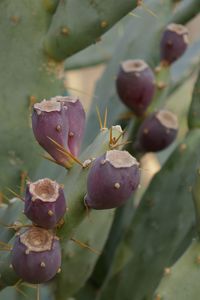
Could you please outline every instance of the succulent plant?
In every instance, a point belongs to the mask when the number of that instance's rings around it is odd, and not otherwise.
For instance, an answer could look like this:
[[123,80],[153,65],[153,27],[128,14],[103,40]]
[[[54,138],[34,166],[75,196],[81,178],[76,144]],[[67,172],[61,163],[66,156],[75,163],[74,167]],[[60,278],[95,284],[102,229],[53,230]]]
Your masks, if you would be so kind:
[[[200,76],[197,72],[200,61],[200,41],[188,44],[188,34],[185,24],[196,16],[200,8],[199,0],[184,0],[176,4],[171,0],[162,1],[150,0],[145,1],[53,0],[38,1],[29,0],[22,3],[14,1],[0,1],[0,13],[2,29],[0,34],[1,48],[0,64],[3,75],[0,82],[1,119],[0,192],[0,247],[2,252],[0,263],[0,299],[21,300],[25,295],[32,299],[36,298],[33,284],[41,284],[41,300],[64,300],[72,298],[79,300],[108,300],[179,299],[183,300],[197,299],[199,294],[198,275],[199,253],[199,177],[200,149],[199,101]],[[63,83],[64,67],[90,66],[101,62],[107,62],[106,68],[97,84],[92,103],[86,118],[82,104],[78,97],[70,95]],[[160,169],[147,185],[143,182],[147,168],[142,156],[151,150],[154,157],[160,164]],[[9,197],[7,187],[16,198]],[[39,155],[44,149],[49,155]],[[32,129],[29,116],[32,112]],[[111,27],[120,20],[115,29]]]

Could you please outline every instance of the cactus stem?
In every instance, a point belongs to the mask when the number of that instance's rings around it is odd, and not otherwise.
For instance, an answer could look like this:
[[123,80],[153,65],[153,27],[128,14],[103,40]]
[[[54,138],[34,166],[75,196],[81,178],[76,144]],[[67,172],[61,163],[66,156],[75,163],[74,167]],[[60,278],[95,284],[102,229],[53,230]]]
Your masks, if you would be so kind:
[[74,242],[81,247],[87,249],[93,253],[97,254],[98,255],[102,254],[97,250],[82,242],[74,238],[69,239]]
[[15,196],[24,202],[24,198],[22,197],[11,189],[7,187],[6,189],[10,192]]
[[199,238],[200,236],[200,198],[199,194],[200,188],[200,176],[199,169],[197,170],[196,179],[192,190],[193,196],[193,200],[195,209],[196,219],[196,226]]

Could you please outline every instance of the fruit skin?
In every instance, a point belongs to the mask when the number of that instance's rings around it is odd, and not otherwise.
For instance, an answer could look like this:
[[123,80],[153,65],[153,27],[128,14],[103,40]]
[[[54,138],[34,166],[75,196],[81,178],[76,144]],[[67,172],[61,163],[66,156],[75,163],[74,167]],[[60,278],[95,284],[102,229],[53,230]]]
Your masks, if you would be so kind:
[[[42,102],[34,104],[32,116],[32,128],[36,139],[41,146],[60,164],[65,165],[67,160],[66,156],[57,149],[58,148],[49,138],[53,139],[55,141],[64,148],[68,150],[68,144],[69,124],[68,120],[65,116],[64,109],[61,103],[54,100],[45,101],[45,98]],[[51,109],[48,108],[51,106]]]
[[[29,229],[20,235],[16,236],[11,255],[11,263],[14,270],[19,277],[23,280],[30,283],[37,284],[46,282],[53,278],[59,270],[61,263],[61,252],[59,240],[50,232],[44,229],[38,227],[34,227]],[[27,234],[31,238],[33,243],[34,243],[33,239],[37,239],[38,237],[38,242],[44,245],[50,242],[50,249],[46,250],[38,251],[32,250],[28,250],[27,246],[21,241],[22,234]],[[35,244],[36,250],[38,246]]]
[[[167,110],[162,110],[155,112],[145,119],[140,128],[139,127],[138,135],[137,139],[138,147],[144,151],[150,151],[154,152],[158,151],[163,150],[169,146],[175,139],[177,135],[178,129],[178,124],[176,116]],[[169,125],[168,123],[164,123],[163,119],[165,115],[172,119],[169,121]]]
[[160,44],[161,57],[161,61],[163,61],[165,65],[166,64],[170,65],[182,56],[187,48],[188,44],[188,31],[186,27],[182,25],[178,24],[172,24],[174,23],[170,24],[169,24],[163,33]]
[[151,102],[154,94],[155,88],[155,79],[153,71],[150,68],[144,61],[140,60],[128,60],[123,62],[120,66],[120,68],[117,76],[116,83],[117,92],[122,102],[132,110],[137,116],[142,116]]
[[75,97],[70,96],[64,97],[60,97],[58,96],[52,99],[57,99],[57,101],[61,101],[65,109],[64,110],[65,115],[68,120],[69,127],[68,140],[68,147],[71,153],[75,156],[79,155],[80,148],[83,138],[85,127],[85,118],[86,118],[84,109],[79,99]]
[[[25,199],[25,205],[24,212],[27,217],[35,224],[39,226],[47,229],[51,229],[55,227],[66,212],[66,202],[64,193],[63,189],[58,183],[47,178],[36,181],[35,183],[30,183],[30,181],[27,185]],[[45,184],[45,182],[46,182],[53,186],[57,193],[57,195],[55,199],[55,201],[48,201],[48,199],[43,200],[39,195],[35,196],[31,191],[30,189],[30,185],[39,184]]]
[[114,167],[106,157],[108,152],[121,152],[125,153],[134,159],[127,151],[112,150],[107,152],[98,158],[94,161],[89,173],[87,181],[87,194],[85,197],[85,201],[88,207],[95,209],[108,209],[118,207],[122,205],[131,195],[133,191],[135,191],[139,184],[140,178],[140,173],[137,160],[135,160],[134,164],[128,167]]

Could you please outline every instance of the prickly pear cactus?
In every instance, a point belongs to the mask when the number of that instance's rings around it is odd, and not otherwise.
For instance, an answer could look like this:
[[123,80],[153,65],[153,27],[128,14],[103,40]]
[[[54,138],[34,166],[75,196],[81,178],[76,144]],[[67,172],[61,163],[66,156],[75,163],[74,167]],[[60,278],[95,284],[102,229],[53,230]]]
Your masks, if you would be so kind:
[[[200,40],[189,44],[190,33],[185,25],[200,11],[199,0],[184,0],[179,3],[169,0],[161,3],[155,0],[133,1],[64,0],[26,1],[16,2],[3,0],[0,4],[2,30],[0,34],[1,46],[0,62],[2,73],[0,100],[2,104],[0,133],[2,144],[1,150],[0,197],[0,299],[21,300],[25,298],[47,300],[93,300],[122,299],[126,300],[163,299],[197,299],[199,292],[198,276],[199,252],[199,167],[200,159],[199,98],[200,78],[198,74],[200,59]],[[109,53],[109,62],[97,85],[93,102],[86,119],[81,99],[71,96],[60,96],[66,93],[63,82],[64,69],[95,64],[108,60],[98,48],[103,46]],[[143,161],[150,151],[160,163],[160,170],[151,180],[148,187],[144,183],[146,169]],[[115,34],[118,27],[110,28],[123,17],[121,23],[123,34]],[[111,28],[105,39],[103,34]]]

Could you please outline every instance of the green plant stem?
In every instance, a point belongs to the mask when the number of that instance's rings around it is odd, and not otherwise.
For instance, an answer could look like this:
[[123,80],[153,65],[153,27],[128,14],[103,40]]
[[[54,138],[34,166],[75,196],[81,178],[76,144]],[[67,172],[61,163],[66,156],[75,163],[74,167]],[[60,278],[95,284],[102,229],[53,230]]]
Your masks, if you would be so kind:
[[198,0],[185,0],[181,2],[178,7],[171,19],[171,22],[180,23],[180,24],[184,24],[191,20],[194,17],[200,12],[200,1]]
[[195,208],[196,220],[196,225],[199,238],[200,236],[200,169],[198,169],[195,183],[193,189],[193,199]]

